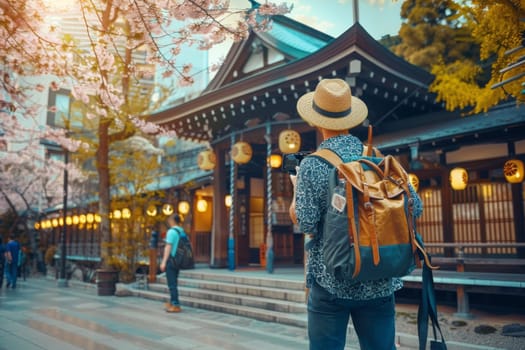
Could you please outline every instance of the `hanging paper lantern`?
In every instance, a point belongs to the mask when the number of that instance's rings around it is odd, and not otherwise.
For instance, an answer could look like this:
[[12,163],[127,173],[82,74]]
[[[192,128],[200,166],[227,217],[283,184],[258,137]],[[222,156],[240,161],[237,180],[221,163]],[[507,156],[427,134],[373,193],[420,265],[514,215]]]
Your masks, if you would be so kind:
[[151,217],[153,217],[157,215],[157,209],[155,205],[154,204],[150,204],[147,208],[146,211],[147,215]]
[[204,199],[198,199],[197,204],[197,211],[200,212],[205,212],[207,210],[208,206],[208,204],[206,200]]
[[463,168],[458,167],[451,170],[450,175],[450,181],[451,187],[455,190],[463,190],[467,187],[468,179],[468,175],[467,171]]
[[172,205],[167,203],[168,204],[164,204],[162,208],[162,211],[164,215],[168,216],[174,213],[174,209]]
[[88,213],[86,216],[86,218],[87,222],[91,224],[92,223],[94,222],[95,218],[94,214],[92,213]]
[[413,187],[416,192],[418,191],[419,185],[419,181],[418,177],[414,174],[410,173],[408,175],[408,179],[410,183]]
[[282,163],[282,159],[281,155],[277,154],[272,154],[269,158],[268,162],[271,167],[274,168],[278,168],[280,167]]
[[524,164],[521,160],[515,159],[510,160],[506,161],[503,168],[503,172],[506,179],[509,183],[521,183],[524,178]]
[[178,205],[178,212],[184,215],[188,214],[190,207],[189,203],[186,201],[180,201]]
[[125,208],[123,209],[122,210],[122,218],[127,219],[131,218],[131,210],[129,208]]
[[282,153],[286,154],[291,153],[295,153],[299,151],[301,144],[301,138],[300,134],[296,131],[288,129],[283,131],[279,134],[279,148]]
[[208,149],[199,153],[198,156],[197,161],[199,168],[206,171],[214,169],[216,164],[216,157],[214,152],[212,149]]
[[241,164],[245,164],[249,162],[251,160],[252,156],[252,147],[246,142],[241,141],[234,144],[231,150],[231,154],[232,158],[236,163]]
[[224,199],[225,206],[228,208],[230,208],[232,204],[232,196],[229,194],[227,194]]

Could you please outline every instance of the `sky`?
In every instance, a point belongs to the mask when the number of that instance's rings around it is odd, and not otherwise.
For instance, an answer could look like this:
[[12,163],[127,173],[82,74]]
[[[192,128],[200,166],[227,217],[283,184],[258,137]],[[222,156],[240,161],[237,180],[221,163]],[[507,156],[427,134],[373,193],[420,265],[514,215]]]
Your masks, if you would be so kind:
[[[332,36],[337,37],[352,25],[354,20],[353,13],[353,0],[272,0],[278,3],[282,1],[293,5],[292,11],[288,16],[296,20]],[[403,0],[358,0],[359,22],[375,39],[379,39],[383,36],[388,34],[393,35],[397,34],[401,25],[400,10]],[[232,2],[243,2],[248,0],[234,0]]]
[[[260,4],[267,1],[279,4],[285,3],[289,6],[293,6],[292,11],[287,16],[336,38],[349,28],[354,23],[353,2],[358,1],[359,17],[359,22],[371,36],[377,40],[388,34],[393,35],[397,34],[401,25],[400,10],[403,0],[257,0]],[[228,42],[217,46],[209,52],[209,63],[213,64],[221,61],[226,55],[232,43]],[[247,9],[252,5],[249,0],[230,0],[230,7],[234,9]],[[43,0],[55,7],[60,5],[64,7],[69,1],[58,0]]]
[[[364,27],[373,38],[378,39],[388,34],[393,35],[397,35],[401,24],[400,11],[403,0],[268,0],[278,4],[283,2],[293,6],[291,13],[287,15],[291,18],[327,34],[333,37],[337,37],[349,28],[354,23],[353,8],[353,1],[358,1],[359,19],[360,24]],[[225,57],[232,42],[228,42],[217,46],[209,51],[209,62],[212,64],[219,62]],[[230,6],[233,8],[246,8],[251,6],[249,0],[230,0]],[[258,0],[261,4],[266,0]],[[210,75],[213,76],[214,72]]]

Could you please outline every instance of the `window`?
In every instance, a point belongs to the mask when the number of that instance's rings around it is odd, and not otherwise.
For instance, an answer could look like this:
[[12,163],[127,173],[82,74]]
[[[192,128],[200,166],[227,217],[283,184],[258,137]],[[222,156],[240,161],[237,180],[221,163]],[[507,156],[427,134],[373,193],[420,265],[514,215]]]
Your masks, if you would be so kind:
[[74,104],[69,90],[63,89],[56,91],[50,90],[49,93],[48,102],[47,125],[52,127],[65,128],[66,126],[66,122],[69,121],[68,128],[82,129],[83,113],[80,106],[78,104]]

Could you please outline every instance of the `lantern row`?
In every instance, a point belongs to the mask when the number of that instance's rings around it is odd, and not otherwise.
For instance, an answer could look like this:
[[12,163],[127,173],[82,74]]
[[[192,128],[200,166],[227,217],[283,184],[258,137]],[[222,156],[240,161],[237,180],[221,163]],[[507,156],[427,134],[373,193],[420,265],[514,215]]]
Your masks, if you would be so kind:
[[[510,160],[506,161],[503,167],[503,173],[505,178],[507,182],[512,183],[521,183],[524,179],[524,164],[521,160],[515,159]],[[457,190],[463,190],[467,187],[468,181],[468,173],[466,169],[461,167],[455,167],[450,172],[449,179],[452,189]],[[419,186],[419,179],[415,174],[409,173],[409,180],[415,190],[417,191]]]
[[[279,150],[284,154],[295,153],[299,151],[301,144],[301,138],[299,133],[295,130],[287,129],[279,133]],[[232,145],[230,152],[233,161],[238,164],[246,164],[251,160],[253,153],[251,145],[244,141],[240,141]],[[200,169],[207,171],[215,169],[216,163],[216,156],[213,150],[211,148],[203,151],[198,154],[197,162]],[[280,167],[282,162],[282,158],[280,155],[274,154],[267,160],[269,165],[274,168]]]

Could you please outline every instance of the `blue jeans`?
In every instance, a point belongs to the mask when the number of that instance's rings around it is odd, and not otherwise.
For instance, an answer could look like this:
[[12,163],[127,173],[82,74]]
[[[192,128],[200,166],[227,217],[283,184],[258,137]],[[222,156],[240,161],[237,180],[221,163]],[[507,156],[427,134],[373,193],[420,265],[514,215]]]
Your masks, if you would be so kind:
[[16,284],[18,272],[18,267],[16,263],[7,263],[6,261],[5,266],[5,270],[7,285],[10,285],[12,289],[16,288]]
[[178,306],[180,305],[179,301],[178,290],[177,281],[178,283],[179,269],[175,268],[172,262],[171,258],[167,261],[166,272],[167,283],[170,293],[170,301],[172,305]]
[[310,345],[309,350],[343,350],[345,346],[348,322],[351,315],[354,328],[358,337],[361,350],[395,350],[395,305],[394,296],[362,301],[357,301],[339,298],[329,293],[315,282],[310,291],[308,299],[308,333]]

